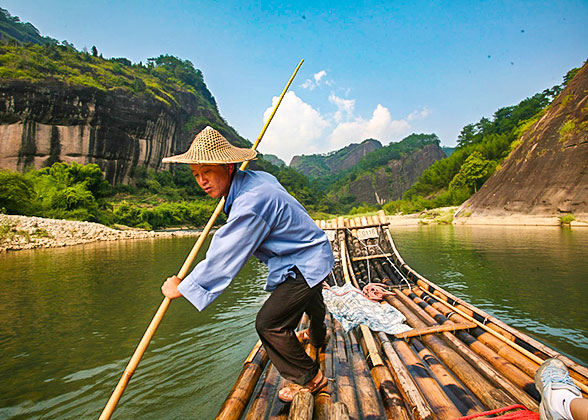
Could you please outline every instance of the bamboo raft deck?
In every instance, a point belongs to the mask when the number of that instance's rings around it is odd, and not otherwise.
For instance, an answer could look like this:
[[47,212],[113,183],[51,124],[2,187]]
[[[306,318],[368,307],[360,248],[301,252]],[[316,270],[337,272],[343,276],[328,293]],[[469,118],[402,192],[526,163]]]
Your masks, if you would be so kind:
[[326,320],[331,340],[320,350],[308,344],[307,351],[312,358],[318,358],[322,371],[330,380],[327,388],[312,397],[309,393],[299,393],[292,404],[284,404],[276,396],[284,382],[259,343],[246,360],[242,371],[216,418],[220,420],[287,419],[341,420],[346,419],[448,420],[520,403],[530,410],[537,412],[540,398],[534,384],[533,375],[543,360],[557,356],[568,366],[571,376],[581,388],[584,397],[588,396],[588,369],[449,293],[423,277],[405,263],[396,248],[388,227],[385,213],[379,212],[379,216],[316,222],[329,235],[336,262],[328,283],[339,285],[350,282],[361,289],[369,282],[385,284],[394,293],[385,297],[385,304],[390,304],[403,313],[413,330],[397,336],[372,331],[363,324],[345,334],[341,325],[328,314]]

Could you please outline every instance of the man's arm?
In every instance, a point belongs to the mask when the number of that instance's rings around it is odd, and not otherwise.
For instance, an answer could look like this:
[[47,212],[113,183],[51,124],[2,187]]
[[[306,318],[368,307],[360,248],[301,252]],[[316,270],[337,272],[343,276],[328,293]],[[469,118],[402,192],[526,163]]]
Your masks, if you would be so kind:
[[206,256],[182,282],[175,276],[168,278],[162,287],[162,293],[171,299],[183,296],[191,302],[197,309],[201,311],[219,296],[226,288],[269,233],[269,227],[263,219],[254,213],[236,215],[215,233],[208,250]]

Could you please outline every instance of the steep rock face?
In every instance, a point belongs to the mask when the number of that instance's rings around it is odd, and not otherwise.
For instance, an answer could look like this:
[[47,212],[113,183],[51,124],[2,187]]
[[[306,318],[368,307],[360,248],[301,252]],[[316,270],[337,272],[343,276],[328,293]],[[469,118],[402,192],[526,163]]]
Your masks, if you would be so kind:
[[[23,171],[26,167],[40,168],[58,161],[69,163],[74,161],[82,164],[97,163],[105,173],[106,179],[112,183],[127,182],[135,167],[142,166],[159,169],[163,157],[185,151],[194,136],[204,125],[187,128],[189,118],[200,117],[210,122],[226,126],[220,116],[201,104],[202,100],[188,93],[177,92],[178,103],[165,103],[145,95],[139,96],[120,90],[104,91],[90,87],[64,85],[56,82],[33,83],[25,81],[4,81],[0,86],[0,168]],[[220,130],[232,143],[245,146],[247,142],[237,136],[232,129]]]
[[461,206],[458,215],[464,216],[502,216],[521,215],[544,216],[560,216],[564,214],[588,215],[588,64],[585,64],[567,86],[553,102],[543,116],[521,137],[519,145],[502,164],[502,168],[496,171],[486,182],[480,190]]
[[326,155],[311,155],[293,156],[290,166],[307,176],[312,177],[335,174],[350,168],[358,163],[362,157],[375,150],[379,149],[383,146],[378,140],[372,139],[368,139],[359,144],[353,143],[341,149]]
[[442,149],[436,144],[430,144],[398,160],[392,160],[386,165],[371,173],[362,176],[349,183],[341,193],[354,195],[356,202],[363,202],[371,204],[382,204],[388,201],[400,199],[404,193],[416,182],[425,169],[426,169],[436,161],[445,158],[446,156]]

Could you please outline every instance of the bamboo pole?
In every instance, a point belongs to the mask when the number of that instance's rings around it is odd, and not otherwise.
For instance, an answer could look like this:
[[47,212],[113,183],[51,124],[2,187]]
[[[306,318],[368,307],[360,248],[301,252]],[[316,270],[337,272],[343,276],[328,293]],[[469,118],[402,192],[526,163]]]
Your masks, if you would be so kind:
[[462,324],[454,324],[448,325],[427,327],[420,329],[414,329],[403,333],[395,334],[395,338],[402,339],[406,339],[416,337],[420,337],[424,335],[431,334],[436,334],[442,332],[454,332],[465,329],[471,329],[475,327],[475,324],[469,323],[464,323]]
[[276,390],[279,374],[276,368],[271,363],[267,371],[266,378],[262,386],[247,413],[246,420],[256,420],[265,418],[269,410],[269,400],[274,397]]
[[[466,385],[487,408],[494,409],[514,404],[516,402],[513,398],[491,384],[472,366],[456,352],[452,349],[437,336],[430,335],[422,337],[422,341],[433,350],[439,359],[452,370],[455,375]],[[399,299],[398,295],[403,295],[402,293],[396,292],[395,296],[389,295],[385,297],[386,300],[404,314],[407,320],[411,326],[419,328],[427,326],[426,324],[410,311]]]
[[263,347],[260,347],[252,361],[246,364],[228,396],[214,420],[238,420],[246,407],[250,397],[254,390],[257,382],[268,360],[268,356]]
[[383,350],[387,357],[391,374],[392,373],[399,388],[417,420],[431,420],[436,418],[428,402],[424,399],[408,370],[394,349],[386,334],[378,331],[377,335],[379,339]]
[[355,386],[351,372],[351,368],[349,364],[348,351],[346,347],[345,340],[340,323],[334,321],[334,327],[335,337],[330,340],[336,340],[336,349],[334,361],[335,361],[337,369],[337,375],[336,388],[337,400],[345,404],[348,410],[350,419],[360,419],[358,404],[355,391]]
[[398,340],[391,343],[400,357],[427,401],[428,401],[435,415],[441,420],[448,420],[457,418],[463,415],[447,395],[418,357],[414,353],[406,341]]
[[[409,276],[421,287],[428,292],[451,304],[453,308],[460,309],[502,336],[501,340],[510,345],[508,341],[515,343],[533,354],[537,352],[543,353],[545,358],[556,357],[566,364],[570,371],[570,375],[574,379],[576,384],[586,393],[588,392],[588,368],[577,363],[565,356],[561,354],[503,322],[453,295],[430,281],[412,269],[409,265],[405,263],[397,249],[388,228],[386,232],[393,251],[400,267],[407,271]],[[542,362],[544,358],[539,358]],[[449,301],[453,301],[452,305]],[[580,385],[581,382],[584,386]]]
[[[448,333],[440,333],[443,340],[472,366],[473,366],[483,375],[497,387],[503,390],[531,410],[538,410],[538,405],[536,401],[508,380],[485,360],[452,334]],[[432,325],[436,323],[435,319],[422,310],[417,304],[402,293],[398,293],[397,297],[403,301],[403,303],[422,319],[427,324]]]
[[349,414],[349,410],[345,404],[341,402],[338,402],[333,404],[332,408],[331,408],[329,416],[330,420],[350,420]]
[[427,366],[441,386],[443,390],[453,402],[460,411],[467,415],[478,413],[485,411],[483,406],[473,395],[463,388],[439,361],[429,349],[428,349],[418,340],[415,339],[410,341],[411,344],[424,364]]
[[355,378],[356,390],[361,393],[358,399],[359,405],[364,418],[371,419],[383,418],[385,415],[382,405],[378,397],[378,393],[365,360],[360,354],[360,350],[358,340],[354,334],[348,334],[350,345],[352,360],[352,365]]
[[[154,317],[148,327],[137,348],[133,354],[123,374],[100,416],[98,420],[108,420],[112,415],[126,387],[137,367],[171,302],[171,298],[165,297]],[[224,206],[225,200],[224,196],[217,205],[212,215],[181,268],[177,276],[182,280],[185,278],[207,236]],[[266,122],[260,134],[252,147],[254,151],[259,144],[278,108],[281,102],[304,60],[301,60],[292,75],[283,91],[270,116]],[[242,163],[240,169],[243,170],[247,167],[248,161]]]
[[[327,387],[318,393],[315,397],[314,416],[315,420],[328,420],[332,402],[331,397],[333,393],[333,388],[332,381],[329,380]],[[330,378],[334,377],[333,366],[333,360],[332,341],[331,341],[319,351],[319,357],[320,367],[325,377]],[[332,321],[330,313],[327,313],[325,317],[325,323],[328,333],[332,338],[334,334],[332,328]]]
[[288,420],[312,420],[313,417],[314,401],[312,394],[308,392],[299,392],[294,396],[290,410]]
[[399,390],[395,383],[393,378],[389,371],[385,365],[379,365],[377,366],[373,366],[370,372],[382,399],[382,402],[386,411],[386,414],[389,419],[402,420],[411,420]]
[[389,419],[404,420],[409,420],[409,415],[399,390],[394,381],[393,377],[381,358],[378,353],[378,363],[373,363],[372,356],[374,352],[373,348],[377,348],[372,331],[367,328],[367,332],[364,330],[359,330],[360,342],[367,362],[372,365],[370,372],[377,390],[379,391],[383,406]]
[[[526,361],[520,354],[518,358],[519,363],[513,364],[484,343],[465,331],[458,331],[454,334],[465,343],[473,350],[485,359],[507,378],[536,399],[540,399],[540,396],[535,387],[533,378],[522,370],[521,365]],[[435,318],[440,320],[443,325],[449,326],[454,325],[452,321],[448,320],[446,316],[451,314],[452,311],[439,303],[435,298],[435,303],[431,303],[432,299],[423,300],[421,298],[424,293],[421,288],[415,288],[412,292],[404,291],[405,295],[412,298],[419,305],[426,308],[427,312]],[[463,322],[467,322],[467,320],[459,315],[450,315]]]

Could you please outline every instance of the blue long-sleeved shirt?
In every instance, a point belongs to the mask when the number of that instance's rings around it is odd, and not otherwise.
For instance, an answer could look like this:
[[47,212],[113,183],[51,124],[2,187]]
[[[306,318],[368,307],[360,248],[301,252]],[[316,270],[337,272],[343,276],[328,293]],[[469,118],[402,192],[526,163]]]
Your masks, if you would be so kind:
[[179,292],[201,311],[219,296],[230,283],[251,256],[254,255],[268,266],[269,272],[264,290],[271,291],[293,274],[294,265],[298,268],[310,287],[317,285],[328,275],[334,264],[334,260],[330,244],[324,232],[315,224],[301,204],[291,196],[273,176],[267,173],[258,171],[236,171],[227,196],[224,210],[228,215],[227,223],[215,233],[206,256],[178,286]]

